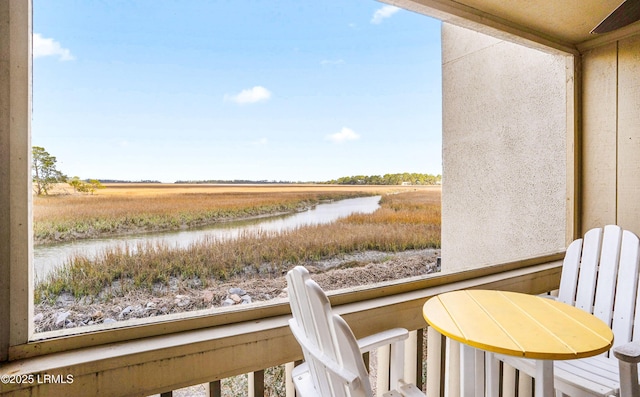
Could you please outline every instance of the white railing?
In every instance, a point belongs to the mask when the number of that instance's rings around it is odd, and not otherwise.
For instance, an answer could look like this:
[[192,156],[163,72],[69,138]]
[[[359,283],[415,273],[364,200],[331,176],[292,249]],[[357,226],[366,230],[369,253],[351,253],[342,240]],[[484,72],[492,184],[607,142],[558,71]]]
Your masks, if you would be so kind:
[[[257,307],[250,320],[123,341],[38,354],[34,350],[47,348],[48,340],[30,348],[28,357],[1,365],[0,374],[8,373],[30,375],[73,375],[73,383],[46,383],[0,384],[0,395],[26,395],[69,396],[78,395],[125,396],[174,395],[172,391],[193,385],[205,384],[209,396],[225,395],[225,379],[250,373],[245,396],[263,396],[265,388],[265,369],[284,365],[289,373],[295,362],[302,358],[301,352],[288,328],[288,302],[282,301],[267,307]],[[429,396],[457,397],[456,386],[459,375],[454,343],[441,343],[441,338],[431,330],[423,331],[426,325],[421,314],[422,305],[429,298],[443,292],[467,288],[499,289],[538,294],[556,289],[559,283],[562,253],[544,257],[481,268],[454,274],[436,274],[394,283],[330,292],[329,296],[335,311],[342,315],[349,324],[357,337],[395,327],[403,327],[413,331],[413,337],[407,347],[408,373],[404,375],[420,386],[424,382]],[[388,367],[384,352],[377,351],[374,374],[379,389],[383,389]],[[426,336],[428,350],[427,357],[423,357],[423,332]],[[289,380],[285,386],[287,396],[294,396]],[[504,371],[504,379],[514,378],[509,371]],[[426,363],[425,381],[423,363]]]

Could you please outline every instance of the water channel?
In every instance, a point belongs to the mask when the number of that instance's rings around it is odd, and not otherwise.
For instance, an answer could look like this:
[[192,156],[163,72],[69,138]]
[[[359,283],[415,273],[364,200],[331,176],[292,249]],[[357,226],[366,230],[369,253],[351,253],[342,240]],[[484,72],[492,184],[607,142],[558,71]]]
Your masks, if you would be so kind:
[[127,245],[131,248],[135,248],[138,244],[161,243],[177,247],[185,247],[204,238],[229,239],[236,238],[243,233],[255,231],[284,231],[307,225],[313,225],[330,223],[354,213],[371,213],[380,207],[380,196],[347,199],[318,205],[312,209],[306,211],[288,215],[241,221],[226,222],[201,228],[161,233],[149,233],[99,239],[81,240],[57,244],[39,245],[34,248],[34,267],[36,279],[42,279],[47,273],[63,264],[66,260],[74,255],[79,254],[91,257],[110,248],[122,245]]

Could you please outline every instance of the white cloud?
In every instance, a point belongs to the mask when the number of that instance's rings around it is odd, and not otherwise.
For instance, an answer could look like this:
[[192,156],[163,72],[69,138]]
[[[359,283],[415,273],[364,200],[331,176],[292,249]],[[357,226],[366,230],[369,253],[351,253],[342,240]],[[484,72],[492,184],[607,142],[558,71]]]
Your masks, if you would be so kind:
[[254,103],[268,100],[271,96],[271,92],[267,89],[261,86],[256,86],[250,89],[246,89],[235,95],[225,95],[223,100],[234,102],[241,105]]
[[76,59],[71,53],[69,49],[63,48],[60,43],[51,38],[45,38],[40,35],[42,34],[34,33],[33,36],[33,55],[34,59],[36,58],[50,56],[57,56],[60,61],[68,61]]
[[400,10],[400,8],[394,6],[388,5],[386,5],[380,8],[381,9],[376,10],[371,20],[372,25],[373,24],[379,24],[385,19],[390,17],[394,14]]
[[326,59],[321,61],[321,65],[324,66],[340,65],[345,63],[345,61],[343,59],[331,60]]
[[343,143],[341,142],[356,140],[361,137],[351,129],[344,126],[340,132],[329,135],[326,136],[326,139],[331,141],[335,143]]
[[268,139],[266,138],[262,138],[251,142],[251,145],[258,146],[264,146],[268,144]]

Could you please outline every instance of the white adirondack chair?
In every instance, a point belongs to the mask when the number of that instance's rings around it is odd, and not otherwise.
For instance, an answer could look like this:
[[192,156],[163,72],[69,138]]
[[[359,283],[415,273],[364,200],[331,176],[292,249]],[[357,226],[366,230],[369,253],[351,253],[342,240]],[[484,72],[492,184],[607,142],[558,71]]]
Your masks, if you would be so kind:
[[289,322],[291,331],[301,346],[304,354],[305,362],[294,369],[292,375],[296,389],[302,397],[373,397],[368,373],[361,353],[391,344],[391,362],[390,391],[385,392],[384,397],[406,396],[425,397],[423,393],[412,384],[407,383],[402,380],[404,348],[403,341],[409,336],[406,329],[398,328],[389,330],[357,340],[346,322],[339,316],[333,313],[328,298],[320,287],[311,279],[307,270],[303,266],[298,266],[287,273],[288,290],[293,317]]
[[[614,333],[614,347],[615,355],[623,360],[618,361],[611,352],[595,357],[573,360],[555,362],[554,369],[556,396],[607,396],[640,397],[640,391],[638,387],[637,364],[640,360],[640,351],[637,344],[628,345],[632,340],[640,341],[640,304],[638,290],[639,258],[640,246],[638,237],[630,231],[624,231],[616,225],[610,225],[589,230],[583,238],[575,241],[568,247],[563,265],[558,300],[580,308],[595,315],[611,327]],[[533,361],[504,356],[500,356],[501,360],[533,377],[535,376],[535,367]]]

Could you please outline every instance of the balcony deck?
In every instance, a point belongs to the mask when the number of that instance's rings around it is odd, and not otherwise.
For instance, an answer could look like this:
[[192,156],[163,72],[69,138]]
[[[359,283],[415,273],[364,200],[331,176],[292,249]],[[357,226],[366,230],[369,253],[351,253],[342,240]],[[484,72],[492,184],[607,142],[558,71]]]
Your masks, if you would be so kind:
[[[302,360],[301,352],[286,324],[290,314],[287,300],[283,299],[255,305],[245,310],[225,311],[198,317],[169,319],[160,326],[166,334],[157,334],[158,323],[146,326],[157,331],[145,332],[145,326],[135,326],[79,335],[67,335],[35,341],[10,352],[15,359],[1,368],[3,374],[36,375],[36,382],[0,384],[0,394],[15,396],[65,396],[90,394],[104,396],[146,396],[160,393],[169,397],[173,390],[200,384],[209,384],[210,396],[222,396],[221,379],[250,373],[248,396],[264,395],[264,369],[285,364],[290,369],[295,361]],[[416,332],[409,346],[412,374],[417,384],[422,384],[422,365],[427,359],[426,384],[428,395],[443,395],[446,382],[456,382],[455,364],[444,364],[443,347],[432,330],[427,330],[429,337],[428,358],[423,357],[422,338],[415,337],[425,330],[426,324],[421,315],[421,307],[427,299],[442,292],[468,288],[497,289],[539,294],[556,289],[559,283],[562,252],[551,255],[449,274],[434,274],[424,277],[346,290],[334,291],[329,294],[335,310],[347,320],[357,337],[394,327],[403,327]],[[45,375],[73,375],[73,383],[53,383],[37,382]],[[378,351],[378,368],[385,369],[384,354]],[[377,372],[377,382],[384,382],[384,370]],[[448,390],[447,396],[455,396],[455,390]],[[67,350],[70,343],[78,348]],[[290,386],[287,395],[294,395]],[[443,364],[452,368],[444,370]]]

